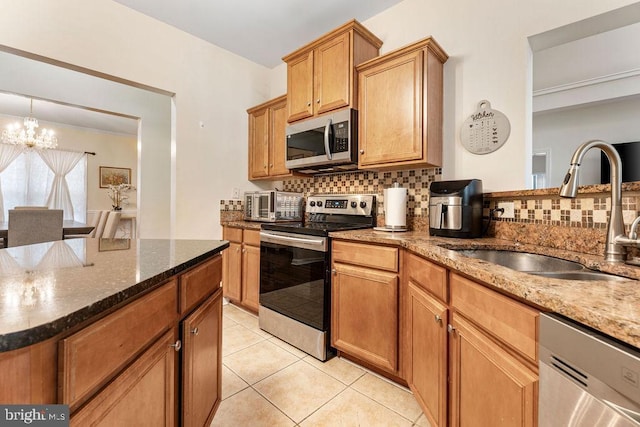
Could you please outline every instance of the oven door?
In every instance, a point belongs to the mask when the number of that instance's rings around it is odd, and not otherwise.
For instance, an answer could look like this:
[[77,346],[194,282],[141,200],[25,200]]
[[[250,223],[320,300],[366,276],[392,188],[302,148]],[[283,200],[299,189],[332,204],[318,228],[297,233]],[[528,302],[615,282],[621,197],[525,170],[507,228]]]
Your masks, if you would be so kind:
[[328,330],[330,293],[329,280],[329,267],[330,263],[327,237],[312,236],[274,231],[261,231],[260,282],[260,305],[295,320],[322,331]]

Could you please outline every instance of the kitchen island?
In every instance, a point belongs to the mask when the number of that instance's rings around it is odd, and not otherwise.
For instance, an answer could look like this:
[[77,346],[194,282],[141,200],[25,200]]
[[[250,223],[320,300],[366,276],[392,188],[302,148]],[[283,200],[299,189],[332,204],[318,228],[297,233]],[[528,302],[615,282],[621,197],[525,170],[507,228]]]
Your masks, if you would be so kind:
[[73,239],[0,250],[0,366],[3,386],[0,391],[0,402],[27,404],[69,404],[72,424],[83,425],[99,420],[116,425],[119,421],[152,420],[154,425],[176,425],[180,416],[184,425],[202,425],[212,418],[220,400],[221,358],[221,251],[228,247],[228,242],[216,240],[177,240]]

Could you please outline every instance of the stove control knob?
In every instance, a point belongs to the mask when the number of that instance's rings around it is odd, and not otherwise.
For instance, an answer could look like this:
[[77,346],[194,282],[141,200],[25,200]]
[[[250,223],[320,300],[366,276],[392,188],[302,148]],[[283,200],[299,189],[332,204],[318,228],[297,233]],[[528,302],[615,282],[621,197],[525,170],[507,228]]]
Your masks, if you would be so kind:
[[361,201],[360,203],[360,207],[364,209],[367,205],[366,201]]
[[311,207],[313,207],[317,204],[316,203],[315,201],[310,201],[310,203],[309,203]]
[[323,205],[322,201],[318,201],[317,204],[318,207],[322,207],[322,203]]
[[353,201],[350,204],[351,208],[356,208],[357,206],[357,202]]

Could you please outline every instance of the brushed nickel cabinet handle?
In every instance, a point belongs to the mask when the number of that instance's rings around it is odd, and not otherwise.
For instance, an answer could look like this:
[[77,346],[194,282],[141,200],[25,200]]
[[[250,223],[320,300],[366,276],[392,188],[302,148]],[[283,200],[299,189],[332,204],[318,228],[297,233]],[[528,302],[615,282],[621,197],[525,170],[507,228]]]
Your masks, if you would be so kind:
[[442,321],[442,319],[440,315],[436,314],[435,317],[435,322],[438,323]]
[[199,330],[198,327],[196,327],[192,329],[191,332],[193,335],[197,336],[199,334]]
[[320,99],[317,99],[316,103],[317,101],[318,105],[320,103]]
[[450,324],[448,324],[447,329],[448,333],[452,333],[457,329],[454,327]]
[[310,107],[311,106],[311,102],[308,102],[307,107]]
[[175,343],[170,345],[170,347],[174,347],[174,349],[177,353],[181,349],[182,345],[180,340],[177,340]]
[[360,154],[364,154],[364,150],[362,148],[360,151]]
[[336,269],[332,269],[331,271],[333,275],[337,275],[337,270]]

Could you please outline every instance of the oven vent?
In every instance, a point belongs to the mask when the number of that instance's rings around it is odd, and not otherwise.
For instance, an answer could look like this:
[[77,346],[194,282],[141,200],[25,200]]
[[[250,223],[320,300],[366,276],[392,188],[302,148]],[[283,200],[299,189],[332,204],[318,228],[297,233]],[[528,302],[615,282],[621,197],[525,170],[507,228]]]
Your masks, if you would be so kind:
[[588,382],[589,378],[588,375],[582,372],[568,363],[564,361],[553,355],[551,355],[551,365],[563,373],[568,377],[584,387],[584,388],[588,388]]

